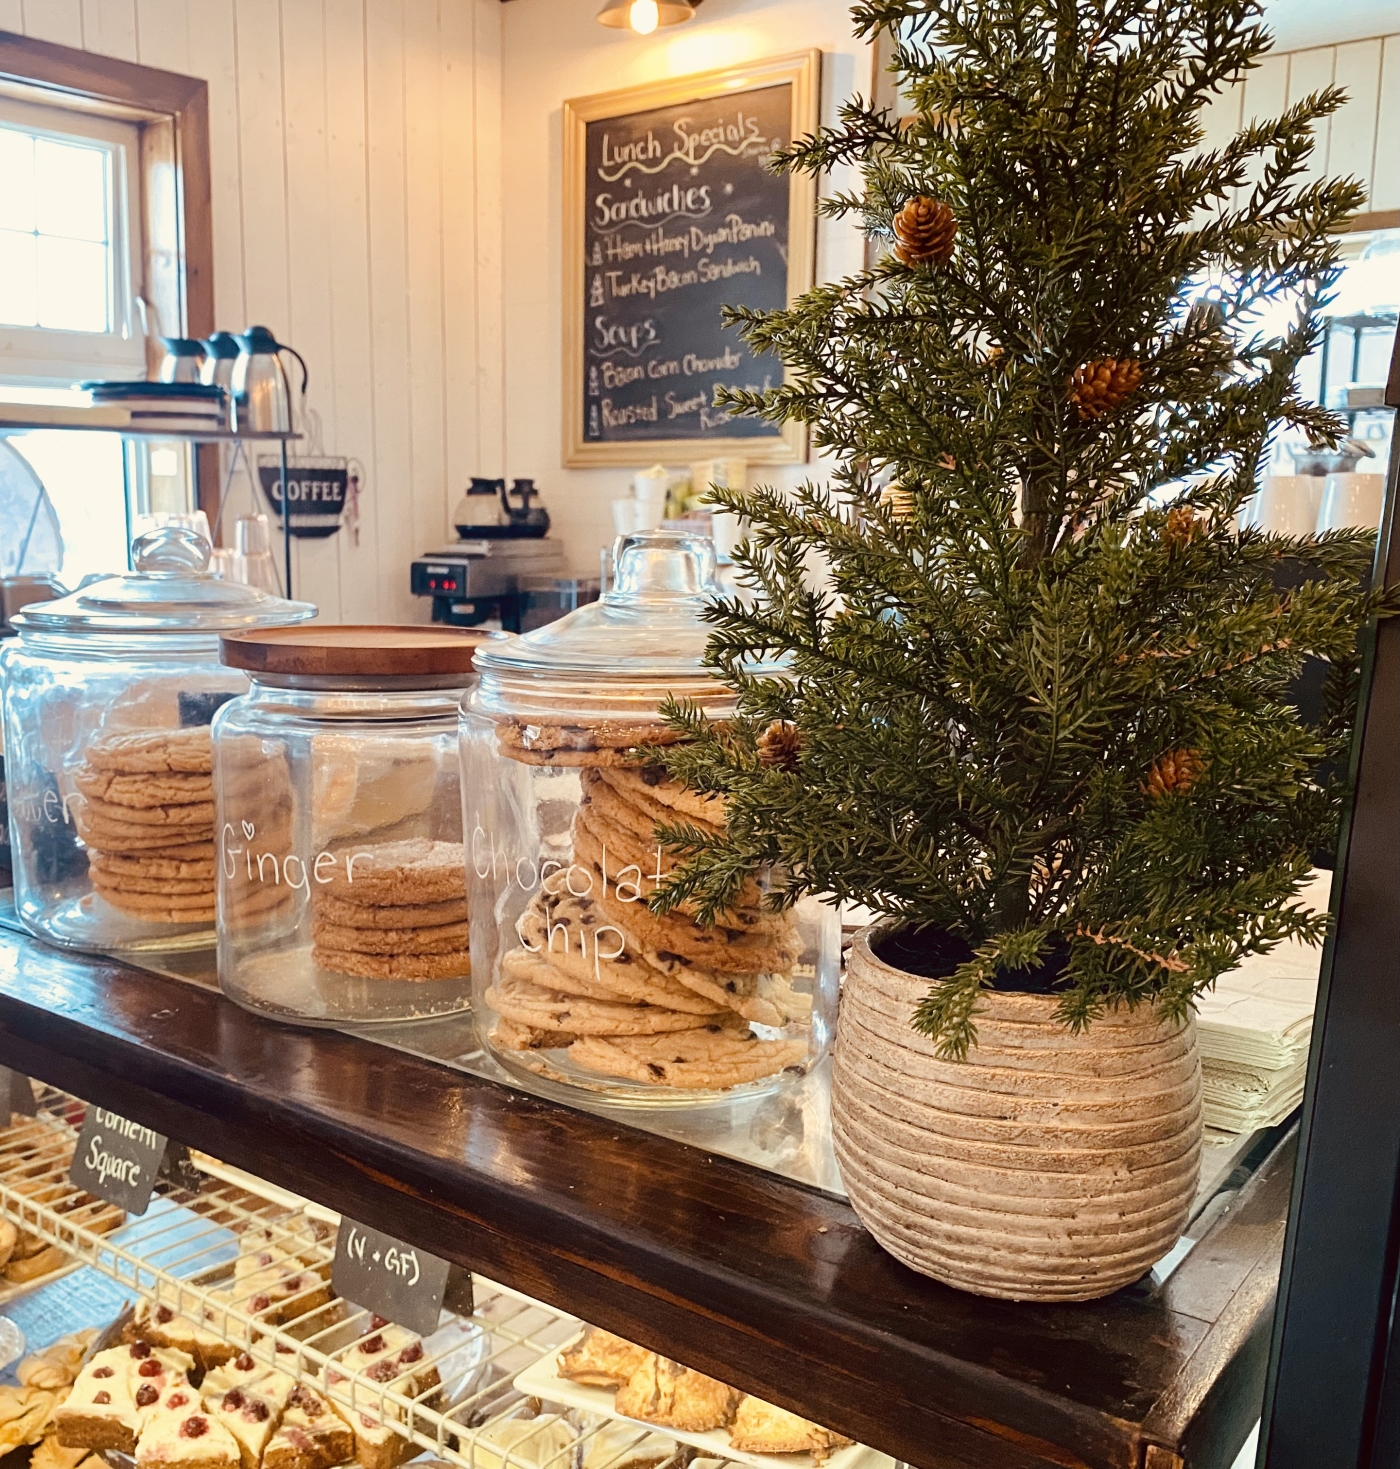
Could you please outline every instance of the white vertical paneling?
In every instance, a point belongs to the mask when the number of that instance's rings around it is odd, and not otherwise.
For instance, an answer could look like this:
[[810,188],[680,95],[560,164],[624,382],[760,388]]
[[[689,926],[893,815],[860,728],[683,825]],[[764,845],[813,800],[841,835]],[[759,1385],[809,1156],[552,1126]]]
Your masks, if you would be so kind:
[[269,327],[278,337],[289,334],[290,307],[288,294],[285,153],[283,118],[283,62],[279,0],[237,0],[235,7],[235,50],[238,73],[238,112],[241,158],[242,241],[245,306],[251,320]]
[[477,239],[478,217],[490,209],[477,190],[477,173],[482,168],[494,179],[498,173],[477,150],[483,142],[473,125],[476,96],[474,29],[476,2],[443,4],[440,15],[440,75],[442,135],[442,240],[445,428],[444,459],[445,488],[444,522],[473,471],[482,472],[479,402],[476,386],[478,362],[476,353],[478,274],[482,263]]
[[1400,35],[1390,35],[1384,41],[1378,107],[1371,207],[1375,211],[1400,209]]
[[83,45],[81,0],[23,0],[23,28],[26,34],[39,39],[79,48]]
[[87,50],[130,61],[137,60],[137,36],[135,0],[82,0],[82,45]]
[[447,523],[445,456],[443,273],[443,192],[445,187],[442,142],[439,8],[443,0],[410,0],[404,11],[405,37],[404,143],[405,147],[405,236],[411,441],[411,557],[445,540]]
[[[1320,47],[1290,54],[1288,101],[1290,106],[1331,85],[1335,67],[1335,47]],[[1309,165],[1302,178],[1309,183],[1325,177],[1330,140],[1331,118],[1318,121],[1314,132],[1315,146]]]
[[[1257,67],[1248,73],[1242,86],[1233,89],[1240,97],[1241,125],[1277,118],[1287,107],[1290,70],[1290,59],[1288,53],[1264,55]],[[1251,186],[1259,182],[1263,171],[1263,160],[1256,159],[1251,163],[1248,177]],[[1237,198],[1237,204],[1243,203],[1243,198]]]
[[1243,88],[1231,87],[1214,95],[1200,115],[1200,121],[1204,134],[1201,145],[1203,150],[1212,150],[1220,148],[1239,130],[1242,120]]
[[197,22],[189,28],[188,41],[190,72],[206,79],[208,89],[212,214],[215,262],[215,317],[218,328],[237,331],[248,325],[242,269],[242,204],[240,178],[241,154],[234,0],[201,0]]
[[412,618],[413,610],[406,588],[408,563],[422,548],[415,544],[412,507],[414,466],[411,422],[405,180],[405,88],[404,8],[424,0],[366,0],[367,214],[369,237],[371,349],[376,454],[372,465],[370,506],[379,556],[379,603],[395,620]]
[[1383,43],[1380,38],[1339,45],[1335,50],[1334,84],[1347,90],[1349,100],[1332,118],[1326,171],[1333,176],[1350,176],[1356,178],[1366,187],[1368,203],[1362,207],[1368,208],[1374,180],[1374,161]]
[[[328,193],[324,249],[332,306],[333,355],[329,363],[331,416],[327,420],[327,445],[361,461],[369,477],[358,547],[347,530],[336,537],[340,603],[349,619],[388,614],[379,610],[380,567],[374,508],[380,492],[377,470],[372,362],[367,187],[365,13],[364,0],[325,0]],[[401,568],[386,568],[385,575],[402,574]]]
[[[282,55],[290,61],[284,68],[283,101],[285,121],[285,194],[289,314],[286,337],[313,367],[307,403],[321,414],[323,424],[334,413],[331,363],[333,356],[329,275],[325,268],[325,233],[329,191],[327,162],[325,40],[322,0],[282,0]],[[298,595],[317,603],[326,617],[340,618],[340,594],[336,539],[297,539],[294,550],[295,582]]]
[[[232,331],[260,321],[307,356],[311,377],[310,403],[322,416],[325,452],[357,460],[365,471],[361,535],[296,542],[293,586],[332,619],[424,622],[430,609],[407,593],[409,561],[444,538],[451,508],[471,472],[503,473],[500,0],[0,0],[0,27],[203,78],[208,81],[216,323]],[[224,532],[231,539],[232,517],[267,507],[241,468],[232,483]]]
[[499,0],[465,0],[472,5],[474,32],[474,98],[473,131],[476,141],[476,199],[474,244],[477,267],[476,318],[476,367],[480,426],[478,443],[479,471],[495,477],[506,473],[505,418],[504,244],[503,51],[503,11]]
[[[136,23],[139,61],[143,64],[185,74],[190,68],[189,38],[191,25],[189,0],[136,0]],[[194,22],[196,26],[202,23],[203,3],[195,13]]]

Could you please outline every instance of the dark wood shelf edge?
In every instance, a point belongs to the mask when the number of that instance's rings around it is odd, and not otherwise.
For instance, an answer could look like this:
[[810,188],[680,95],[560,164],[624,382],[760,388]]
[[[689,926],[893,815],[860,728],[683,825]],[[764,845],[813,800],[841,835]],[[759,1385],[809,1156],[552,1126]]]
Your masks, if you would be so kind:
[[[757,1170],[343,1035],[293,1030],[248,1016],[214,995],[137,971],[27,945],[22,976],[0,975],[0,1062],[144,1121],[276,1182],[608,1327],[926,1469],[1069,1463],[1138,1469],[1151,1401],[1123,1414],[1052,1389],[1053,1373],[1001,1359],[1018,1323],[1081,1354],[1090,1313],[1108,1311],[1123,1341],[1133,1339],[1135,1302],[1052,1309],[976,1302],[906,1271],[875,1247],[844,1203]],[[1143,1330],[1198,1341],[1220,1325],[1192,1315],[1189,1256],[1177,1272],[1169,1321],[1158,1302],[1141,1305]],[[1226,1215],[1209,1237],[1241,1281],[1272,1269],[1258,1228]],[[580,1166],[575,1185],[542,1176],[563,1158],[590,1159],[606,1176]],[[963,1322],[974,1322],[987,1341],[959,1354],[939,1337],[961,1343]],[[139,1023],[142,1010],[158,1019],[163,1002],[181,1017],[168,1033]],[[1266,1331],[1271,1299],[1257,1302],[1247,1336]],[[431,1097],[424,1135],[414,1141],[414,1105]],[[315,1099],[340,1083],[351,1093],[332,1107]],[[454,1138],[435,1135],[451,1117]]]

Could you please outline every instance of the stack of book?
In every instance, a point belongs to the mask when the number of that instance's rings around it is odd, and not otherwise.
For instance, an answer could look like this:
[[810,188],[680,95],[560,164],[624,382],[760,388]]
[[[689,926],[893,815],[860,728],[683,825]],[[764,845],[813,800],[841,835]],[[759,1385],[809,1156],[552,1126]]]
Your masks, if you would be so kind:
[[[1203,1071],[1204,1116],[1207,1127],[1237,1133],[1281,1123],[1302,1101],[1318,985],[1321,949],[1289,941],[1265,955],[1251,956],[1219,978],[1213,990],[1198,1000],[1198,1031]],[[1300,896],[1304,904],[1317,911],[1327,911],[1332,874],[1321,871]]]
[[227,431],[230,425],[228,389],[215,385],[137,381],[89,381],[78,385],[88,392],[94,405],[126,408],[131,432],[152,433],[215,433]]

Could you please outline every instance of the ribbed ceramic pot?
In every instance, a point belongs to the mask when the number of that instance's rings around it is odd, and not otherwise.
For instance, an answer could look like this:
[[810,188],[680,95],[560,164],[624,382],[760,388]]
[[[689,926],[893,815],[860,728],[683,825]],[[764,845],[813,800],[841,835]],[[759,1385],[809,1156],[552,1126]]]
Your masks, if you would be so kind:
[[978,1003],[978,1042],[963,1063],[938,1059],[933,1042],[912,1028],[912,1016],[931,981],[883,963],[869,947],[878,930],[866,929],[853,942],[841,1001],[834,1058],[832,1121],[837,1158],[855,1211],[883,1248],[919,1272],[975,1294],[1019,1300],[1085,1300],[1101,1297],[1141,1277],[1180,1238],[1197,1185],[1201,1140],[1201,1077],[1194,1023],[1163,1022],[1149,1009],[1113,1011],[1076,1036],[1054,1020],[1054,997],[988,991]]

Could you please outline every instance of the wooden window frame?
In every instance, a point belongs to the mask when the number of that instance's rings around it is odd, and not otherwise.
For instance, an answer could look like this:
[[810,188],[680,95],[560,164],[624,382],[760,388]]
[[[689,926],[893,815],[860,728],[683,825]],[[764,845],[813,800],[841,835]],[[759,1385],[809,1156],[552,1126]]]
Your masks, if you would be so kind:
[[[214,329],[213,233],[208,91],[206,81],[0,30],[0,93],[22,100],[91,111],[137,124],[141,181],[140,255],[135,272],[138,292],[157,311],[163,334],[207,337]],[[197,449],[196,500],[214,522],[219,504],[218,446],[206,445]],[[153,376],[161,354],[157,343],[147,340],[147,371]]]

